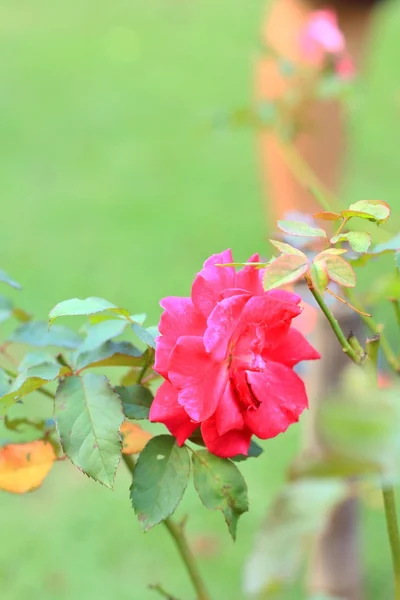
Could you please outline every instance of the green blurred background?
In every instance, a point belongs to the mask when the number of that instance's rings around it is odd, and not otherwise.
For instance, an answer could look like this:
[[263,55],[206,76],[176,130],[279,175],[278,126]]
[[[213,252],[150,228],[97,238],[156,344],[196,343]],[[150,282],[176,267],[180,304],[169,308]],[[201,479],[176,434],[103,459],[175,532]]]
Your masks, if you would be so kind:
[[[238,260],[267,247],[254,133],[246,131],[212,131],[208,125],[217,111],[233,109],[249,102],[264,0],[72,0],[65,2],[45,0],[3,0],[0,9],[0,128],[1,266],[25,286],[18,303],[42,319],[56,302],[74,296],[98,295],[137,312],[146,311],[154,323],[159,315],[158,299],[168,294],[187,294],[194,274],[208,255],[231,245]],[[171,542],[162,527],[142,536],[128,499],[128,477],[121,466],[114,493],[101,487],[67,465],[57,465],[40,490],[24,497],[0,494],[0,596],[9,600],[114,598],[118,600],[147,600],[155,597],[146,584],[160,582],[180,598],[194,597]],[[397,148],[400,135],[399,27],[400,9],[394,2],[379,12],[367,71],[350,125],[351,149],[343,195],[346,199],[379,198],[395,205],[400,191]],[[251,511],[240,520],[238,543],[232,544],[220,515],[207,512],[189,488],[179,513],[190,513],[188,533],[214,598],[242,599],[240,588],[241,566],[266,507],[283,478],[285,466],[296,451],[300,428],[293,427],[287,435],[266,443],[263,459],[242,465],[249,487]],[[366,527],[363,549],[370,598],[388,598],[391,576],[383,518],[379,509],[366,508],[363,517]],[[298,590],[286,597],[300,599]]]

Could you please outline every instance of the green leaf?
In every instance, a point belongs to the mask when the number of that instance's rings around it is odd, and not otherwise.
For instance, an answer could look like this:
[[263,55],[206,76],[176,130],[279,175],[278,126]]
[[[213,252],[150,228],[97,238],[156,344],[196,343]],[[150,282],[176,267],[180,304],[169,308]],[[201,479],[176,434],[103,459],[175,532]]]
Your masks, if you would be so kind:
[[0,366],[0,398],[4,396],[10,391],[12,383],[12,379]]
[[240,454],[235,456],[231,458],[232,461],[237,462],[242,462],[248,459],[249,458],[256,458],[261,455],[264,451],[262,447],[257,444],[254,440],[252,440],[249,449],[248,456]]
[[269,242],[281,252],[284,254],[294,254],[305,257],[304,253],[291,245],[286,243],[275,240],[270,239]]
[[122,401],[124,414],[127,418],[139,420],[144,419],[148,419],[151,405],[153,400],[153,396],[149,389],[144,386],[139,384],[136,384],[128,387],[118,386],[114,389],[120,397]]
[[129,313],[126,309],[120,308],[104,299],[95,297],[91,297],[84,299],[74,298],[59,303],[49,312],[49,321],[50,325],[58,318],[64,316],[86,316],[99,313],[110,312],[129,317]]
[[398,270],[400,270],[400,253],[398,250],[395,255],[395,263]]
[[192,454],[193,474],[194,484],[201,500],[205,507],[210,510],[220,510],[223,514],[232,538],[235,539],[238,519],[244,513],[248,511],[247,485],[244,479],[237,467],[229,459],[223,459],[212,454],[205,450],[199,450]]
[[82,353],[78,351],[73,358],[75,370],[81,370],[89,368],[98,367],[144,366],[149,356],[128,342],[117,342],[109,341],[101,346],[91,351]]
[[387,252],[395,251],[400,250],[400,233],[398,233],[398,234],[386,242],[381,243],[377,245],[373,248],[371,252],[374,254],[381,254]]
[[366,253],[352,260],[352,264],[356,266],[361,266],[365,264],[370,260],[387,253],[393,253],[398,250],[400,250],[400,234],[398,234],[386,242],[377,245],[368,253]]
[[333,508],[345,498],[347,493],[347,488],[345,482],[338,480],[314,480],[310,479],[292,483],[286,486],[273,503],[268,513],[266,521],[261,527],[257,535],[254,547],[246,564],[244,576],[245,593],[257,595],[270,590],[280,584],[293,582],[296,578],[304,556],[304,547],[309,538],[316,535],[323,530],[327,519]]
[[329,281],[329,277],[326,264],[324,260],[315,261],[311,264],[310,271],[312,281],[314,286],[320,294],[324,293],[328,285]]
[[266,291],[294,282],[298,280],[305,275],[309,268],[308,257],[295,254],[282,254],[270,263],[265,269],[263,276],[263,286]]
[[86,337],[79,349],[80,353],[91,351],[105,343],[107,341],[122,334],[128,324],[128,321],[121,319],[109,319],[86,327]]
[[342,377],[342,384],[332,400],[322,403],[317,415],[318,430],[325,448],[335,456],[366,464],[365,472],[369,473],[373,464],[386,477],[397,480],[400,473],[399,467],[400,461],[400,406],[398,400],[400,391],[400,387],[395,384],[391,388],[383,389],[378,389],[369,373],[356,367],[349,367]]
[[22,287],[19,283],[14,280],[4,271],[0,269],[0,282],[5,283],[12,287],[16,289],[22,289]]
[[349,232],[340,234],[331,238],[330,242],[333,244],[343,241],[347,241],[355,252],[362,253],[367,252],[371,244],[371,236],[368,232],[351,231]]
[[314,261],[318,261],[319,260],[324,259],[328,256],[334,256],[343,254],[347,252],[347,249],[343,248],[329,248],[325,250],[324,250],[317,255],[315,256]]
[[361,458],[351,458],[338,455],[331,452],[325,452],[325,454],[316,457],[304,455],[298,458],[291,467],[290,472],[290,480],[305,478],[342,478],[359,477],[362,475],[373,475],[379,473],[378,465],[374,462]]
[[146,329],[137,323],[132,323],[131,327],[134,332],[141,341],[147,345],[155,349],[156,346],[155,341],[155,335],[149,330],[150,328]]
[[139,325],[143,325],[147,317],[147,314],[145,313],[140,313],[138,314],[130,315],[130,317],[131,321],[132,321],[139,324]]
[[335,221],[340,220],[343,218],[341,214],[333,212],[327,211],[323,211],[313,215],[314,219],[318,219],[331,221]]
[[9,338],[10,341],[26,344],[39,347],[56,346],[71,349],[75,349],[80,345],[82,338],[72,330],[63,326],[55,326],[49,330],[48,325],[45,321],[30,321],[20,326],[13,332]]
[[56,379],[59,375],[61,368],[60,366],[52,363],[41,363],[43,364],[36,365],[19,374],[6,393],[0,399],[0,416],[5,415],[9,409],[16,401],[38,389],[47,383]]
[[52,364],[60,366],[55,357],[51,354],[47,352],[43,351],[37,351],[35,352],[30,352],[26,354],[20,363],[18,368],[19,372],[23,372],[28,370],[33,367],[37,366],[41,364]]
[[357,217],[369,220],[380,224],[386,222],[390,216],[391,212],[389,205],[381,201],[370,200],[368,201],[362,200],[350,205],[349,209],[342,211],[342,215],[344,218]]
[[298,222],[287,220],[279,220],[277,224],[279,228],[284,232],[290,235],[296,236],[307,237],[326,237],[326,232],[322,229],[313,227],[304,222]]
[[60,383],[56,393],[55,408],[55,418],[63,449],[66,454],[75,465],[89,476],[112,489],[118,465],[120,460],[122,447],[119,430],[124,418],[120,398],[113,390],[105,376],[92,373],[86,373],[80,376],[74,376],[68,377]]
[[356,283],[356,276],[353,269],[350,264],[346,261],[339,255],[332,255],[325,258],[326,269],[330,279],[343,286],[344,287],[354,287]]
[[133,507],[137,515],[143,531],[147,531],[168,517],[174,512],[182,498],[187,485],[190,473],[190,460],[186,446],[179,447],[172,436],[166,435],[161,435],[150,440],[140,454],[134,471],[131,489],[131,498]]
[[13,310],[13,305],[12,301],[8,298],[3,296],[0,296],[0,323],[5,321],[9,318],[11,317]]

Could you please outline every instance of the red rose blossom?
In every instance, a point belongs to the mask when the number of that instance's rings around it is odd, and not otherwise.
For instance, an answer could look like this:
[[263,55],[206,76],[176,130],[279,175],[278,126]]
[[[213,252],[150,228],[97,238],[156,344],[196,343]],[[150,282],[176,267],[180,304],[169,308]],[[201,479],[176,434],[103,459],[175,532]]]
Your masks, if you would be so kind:
[[[320,358],[318,353],[291,323],[301,312],[299,295],[282,290],[264,291],[261,282],[262,270],[248,266],[237,273],[233,267],[219,267],[214,265],[233,262],[231,250],[209,257],[193,282],[191,297],[167,297],[160,302],[164,310],[159,324],[160,335],[156,341],[155,370],[166,379],[157,392],[150,410],[150,421],[164,423],[180,445],[200,426],[202,437],[209,451],[221,457],[229,457],[241,454],[247,455],[252,434],[264,440],[278,435],[299,419],[308,402],[304,384],[292,368],[300,361]],[[250,257],[249,262],[259,262],[259,256]]]

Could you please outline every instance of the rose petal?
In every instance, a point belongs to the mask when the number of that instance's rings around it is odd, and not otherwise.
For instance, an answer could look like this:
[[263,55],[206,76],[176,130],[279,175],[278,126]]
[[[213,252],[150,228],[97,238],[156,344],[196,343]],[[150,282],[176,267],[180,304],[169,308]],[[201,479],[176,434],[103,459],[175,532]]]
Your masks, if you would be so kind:
[[252,434],[250,430],[246,428],[239,430],[233,430],[229,431],[223,435],[219,435],[214,416],[201,424],[201,432],[205,443],[209,451],[214,454],[223,458],[227,458],[235,456],[239,454],[247,455],[251,440]]
[[308,400],[303,382],[291,369],[281,364],[269,362],[263,372],[247,372],[247,380],[254,398],[260,403],[258,408],[249,408],[244,415],[245,423],[253,433],[262,439],[272,438],[285,431],[293,423],[297,422],[301,414],[308,405]]
[[288,332],[292,319],[300,313],[302,309],[296,304],[282,301],[265,292],[263,296],[254,296],[246,303],[237,329],[232,337],[232,341],[235,345],[233,349],[234,367],[241,367],[259,368],[257,355],[260,355],[264,347],[272,348],[278,345]]
[[225,299],[217,303],[207,320],[207,327],[203,338],[206,351],[213,354],[215,361],[223,361],[226,355],[231,336],[237,327],[244,308],[249,299],[249,295],[236,295]]
[[158,388],[150,409],[149,421],[163,423],[176,438],[178,445],[182,445],[198,426],[198,423],[192,421],[182,407],[178,402],[178,394],[170,382],[166,381]]
[[168,366],[169,358],[176,341],[175,337],[171,336],[158,336],[155,340],[156,346],[155,355],[154,370],[161,375],[167,379],[168,377]]
[[295,293],[282,289],[275,289],[266,293],[270,296],[282,302],[287,302],[287,303],[299,305],[302,301],[301,296]]
[[281,344],[274,348],[273,350],[267,349],[262,353],[262,358],[266,361],[273,361],[277,363],[281,363],[289,367],[293,367],[300,362],[306,360],[316,360],[321,358],[320,354],[315,349],[297,329],[291,327],[286,337]]
[[178,391],[178,402],[183,406],[190,417],[197,422],[203,421],[211,416],[215,411],[228,379],[228,371],[224,364],[215,361],[206,351],[201,337],[181,336],[177,342],[170,356],[168,370],[170,380]]
[[244,425],[244,421],[239,407],[237,398],[231,382],[229,380],[226,387],[220,399],[215,413],[216,427],[219,435],[223,435],[229,431],[235,429],[243,429]]
[[211,256],[204,264],[204,268],[199,273],[196,277],[193,283],[191,297],[196,310],[207,318],[221,297],[221,295],[226,289],[235,287],[235,269],[232,267],[217,267],[213,265],[232,263],[233,261],[231,250],[227,250],[222,253]]
[[160,304],[164,309],[159,325],[159,329],[162,335],[156,338],[156,346],[154,370],[166,378],[168,378],[168,364],[169,356],[178,338],[182,335],[202,335],[206,327],[206,319],[196,311],[190,298],[184,297],[171,297],[162,298]]
[[172,296],[161,299],[160,304],[164,310],[159,323],[159,330],[162,335],[171,335],[177,338],[183,335],[202,335],[206,327],[206,322],[203,315],[199,314],[196,310],[190,297],[176,297]]
[[[247,266],[241,270],[236,273],[236,280],[235,285],[237,288],[241,288],[248,291],[253,295],[262,295],[264,291],[262,284],[262,278],[263,270],[252,266]],[[251,263],[256,262],[260,262],[260,258],[258,253],[253,255],[249,258],[247,262]]]

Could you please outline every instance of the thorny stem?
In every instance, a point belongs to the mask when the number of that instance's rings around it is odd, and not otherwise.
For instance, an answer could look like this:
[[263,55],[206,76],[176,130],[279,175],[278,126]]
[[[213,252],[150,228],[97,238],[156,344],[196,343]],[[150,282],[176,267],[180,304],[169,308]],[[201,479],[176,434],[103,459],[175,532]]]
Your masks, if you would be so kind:
[[[400,539],[396,508],[395,493],[393,487],[383,484],[382,490],[385,512],[386,524],[391,552],[392,558],[394,576],[395,592],[395,600],[400,600]],[[329,322],[337,338],[341,344],[343,349],[353,361],[360,365],[362,359],[356,351],[351,346],[348,342],[339,324],[325,303],[319,292],[312,287],[312,282],[309,282],[310,290]],[[376,373],[377,373],[377,361],[378,353],[375,347],[374,352],[369,351],[369,357],[373,360]],[[371,322],[377,328],[371,318],[363,316],[364,321]],[[382,344],[382,335],[379,340]],[[374,341],[370,339],[370,345]],[[368,324],[371,329],[371,323]]]
[[393,306],[395,314],[396,319],[399,326],[400,326],[400,305],[398,300],[396,299],[392,299],[390,300]]
[[[394,488],[383,485],[382,489],[387,529],[392,557],[395,589],[395,600],[400,600],[400,539],[396,508]],[[326,194],[309,166],[303,159],[294,146],[282,142],[281,147],[287,163],[298,180],[306,189],[317,191],[314,195],[324,208],[330,211],[335,202],[327,202],[331,194]],[[325,303],[321,294],[314,288],[311,280],[306,278],[310,290],[328,321],[342,348],[353,362],[360,364],[360,358],[347,340],[338,322]],[[363,308],[348,288],[347,296],[356,307],[364,322],[375,335],[380,334],[380,344],[387,361],[396,373],[400,373],[400,364],[389,343],[373,319],[365,314]],[[369,358],[373,357],[375,370],[377,375],[377,363],[378,353],[375,348],[373,352],[369,351]],[[400,313],[398,303],[395,309],[400,325]],[[339,233],[345,225],[345,219],[339,229]]]
[[311,280],[306,277],[309,288],[311,292],[327,319],[344,352],[348,355],[351,360],[357,364],[361,363],[357,352],[352,348],[347,339],[337,320],[326,304],[322,296],[313,285]]
[[347,296],[360,314],[363,321],[374,335],[380,334],[380,345],[383,353],[387,361],[394,371],[398,374],[400,373],[400,363],[391,347],[389,342],[383,332],[381,332],[378,324],[370,316],[366,316],[364,308],[354,294],[348,287],[345,292]]
[[346,305],[353,310],[361,315],[369,317],[371,317],[371,314],[361,311],[346,300],[335,294],[333,291],[328,288],[326,288],[326,292],[328,293],[340,302]]
[[[176,545],[181,558],[187,571],[197,595],[196,600],[210,600],[210,597],[207,591],[193,554],[189,546],[185,536],[183,524],[176,523],[175,521],[168,517],[163,523]],[[129,455],[123,455],[123,459],[129,471],[133,475],[135,464],[134,459]]]
[[394,575],[395,593],[395,600],[400,600],[400,540],[398,522],[396,508],[396,502],[394,489],[391,487],[384,487],[382,490],[388,536],[391,551]]

